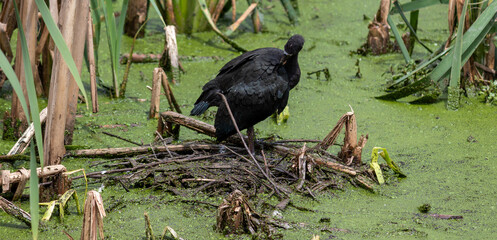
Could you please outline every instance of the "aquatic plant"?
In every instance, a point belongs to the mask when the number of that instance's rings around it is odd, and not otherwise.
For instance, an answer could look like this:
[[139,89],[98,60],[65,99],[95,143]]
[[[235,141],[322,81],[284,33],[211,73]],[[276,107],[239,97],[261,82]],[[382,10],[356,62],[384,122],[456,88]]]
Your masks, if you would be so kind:
[[[439,92],[446,94],[449,98],[447,106],[450,109],[457,109],[461,89],[465,89],[472,85],[485,83],[485,81],[477,82],[481,75],[474,66],[480,66],[475,63],[476,58],[480,60],[495,52],[489,50],[492,46],[486,47],[481,44],[487,37],[487,33],[493,36],[496,31],[493,27],[493,23],[497,12],[497,3],[488,1],[480,2],[470,1],[465,1],[465,4],[475,6],[478,11],[475,12],[474,7],[470,12],[471,18],[469,18],[474,20],[469,27],[469,22],[465,15],[467,7],[459,5],[456,8],[461,8],[457,33],[453,47],[449,46],[451,40],[450,36],[445,45],[445,50],[441,48],[430,56],[430,58],[421,62],[416,69],[408,73],[403,77],[390,84],[388,88],[391,92],[378,97],[379,99],[392,100],[396,100],[424,90],[428,88],[434,88]],[[432,63],[439,63],[426,76],[411,83],[406,83],[411,76],[426,67],[433,67]],[[454,17],[456,6],[455,1],[451,0],[449,6],[451,6],[449,13],[449,20],[455,22]],[[419,9],[410,5],[401,8],[405,11]],[[463,65],[464,70],[466,78],[460,78],[460,70]],[[494,56],[486,63],[491,64],[493,69]],[[416,99],[411,103],[417,103],[420,99]],[[463,32],[465,28],[467,28],[465,35]],[[445,81],[448,77],[451,81]],[[403,57],[406,58],[405,52]]]
[[111,59],[112,83],[113,83],[112,94],[115,97],[124,97],[123,94],[120,94],[120,86],[118,83],[118,71],[120,50],[122,43],[122,39],[125,15],[123,14],[126,12],[129,0],[124,0],[122,4],[121,15],[118,20],[118,24],[116,28],[116,22],[112,6],[112,0],[99,0],[103,8],[103,12],[105,20],[107,37]]
[[492,104],[497,103],[497,79],[496,81],[490,82],[489,85],[482,86],[480,92],[479,90],[479,95],[483,97],[484,102],[488,104]]

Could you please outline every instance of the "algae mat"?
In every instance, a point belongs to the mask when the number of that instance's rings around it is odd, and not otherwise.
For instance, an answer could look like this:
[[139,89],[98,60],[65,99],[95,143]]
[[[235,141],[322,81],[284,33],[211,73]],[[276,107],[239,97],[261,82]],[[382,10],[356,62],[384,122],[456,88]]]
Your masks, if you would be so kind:
[[[368,160],[373,146],[384,147],[409,177],[400,181],[392,179],[375,194],[351,186],[344,192],[337,191],[319,195],[317,201],[295,196],[297,203],[317,211],[313,213],[290,208],[281,213],[284,220],[302,224],[299,228],[281,231],[285,239],[311,239],[312,235],[320,235],[322,239],[405,239],[419,238],[434,239],[492,239],[497,233],[495,196],[497,148],[495,143],[497,108],[479,103],[474,99],[464,99],[460,111],[447,111],[443,102],[431,105],[412,105],[401,102],[389,102],[373,99],[382,92],[380,88],[385,82],[383,75],[392,65],[404,62],[400,54],[389,54],[381,57],[348,55],[365,41],[368,22],[363,19],[363,15],[373,17],[378,6],[378,1],[351,0],[346,1],[312,0],[301,2],[302,20],[298,27],[290,27],[278,1],[270,2],[275,6],[273,13],[264,15],[267,29],[263,34],[252,35],[244,24],[241,31],[236,33],[236,42],[249,49],[264,47],[282,47],[289,35],[299,33],[306,37],[306,44],[299,58],[303,75],[299,84],[290,94],[289,104],[291,115],[287,124],[278,126],[268,120],[255,126],[260,137],[275,133],[283,138],[322,138],[351,105],[356,113],[359,134],[369,133],[370,138],[363,153],[363,160]],[[118,186],[104,187],[102,193],[106,207],[113,209],[104,220],[108,239],[142,239],[145,235],[143,212],[148,211],[156,234],[167,225],[171,226],[184,239],[250,239],[250,236],[226,237],[213,231],[216,210],[208,206],[179,203],[168,193],[146,189],[134,189],[128,193]],[[128,146],[124,142],[104,136],[101,132],[106,131],[139,141],[151,142],[157,121],[147,120],[148,100],[151,93],[143,87],[151,84],[153,64],[133,64],[131,70],[127,98],[116,100],[107,99],[101,94],[101,113],[91,114],[81,108],[75,135],[75,144],[93,148]],[[203,85],[215,75],[220,67],[238,54],[230,50],[211,32],[195,34],[191,37],[177,36],[181,56],[218,56],[221,60],[199,60],[182,62],[187,72],[173,89],[180,104],[186,111],[190,110]],[[425,9],[420,12],[419,35],[432,49],[444,41],[448,34],[446,24],[446,4]],[[71,214],[60,225],[55,217],[41,233],[40,239],[65,239],[62,229],[75,237],[79,236],[82,221],[71,204],[69,210]],[[156,53],[162,48],[162,37],[159,33],[160,21],[149,21],[147,39],[137,41],[135,52]],[[29,239],[30,233],[26,227],[0,212],[0,233],[8,239]],[[416,208],[425,203],[431,204],[431,213],[462,215],[463,220],[444,220],[423,216]],[[332,78],[330,82],[307,77],[305,73],[318,70],[328,66]],[[103,80],[110,79],[105,44],[101,44],[100,68]],[[87,167],[92,160],[84,159],[67,159],[65,163],[69,169]],[[181,139],[197,139],[206,137],[182,129]],[[355,79],[355,63],[359,57],[363,78]],[[197,197],[198,200],[219,204],[221,199]],[[0,112],[9,108],[8,100],[0,99]],[[0,151],[4,152],[14,143],[2,142]],[[80,182],[74,182],[79,194],[83,195],[84,189]],[[131,40],[126,38],[122,51],[128,52]],[[425,54],[422,49],[416,47],[415,57],[421,57]],[[90,188],[100,188],[102,184],[92,184]],[[161,99],[161,106],[167,106],[167,100]],[[329,218],[329,222],[320,222],[320,218]],[[23,165],[17,162],[15,168]],[[335,231],[342,228],[349,231]],[[112,125],[116,128],[105,128]]]

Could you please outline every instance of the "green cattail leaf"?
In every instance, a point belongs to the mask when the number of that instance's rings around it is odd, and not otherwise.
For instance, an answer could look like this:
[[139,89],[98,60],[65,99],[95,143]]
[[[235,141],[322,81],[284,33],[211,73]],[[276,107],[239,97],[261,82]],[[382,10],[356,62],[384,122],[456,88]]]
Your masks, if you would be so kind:
[[[41,125],[39,115],[38,103],[35,89],[34,82],[26,39],[16,2],[14,3],[19,34],[21,42],[22,55],[26,82],[26,87],[30,104],[30,111],[34,126],[35,126],[35,136],[41,163],[43,163],[43,144],[41,130]],[[36,170],[37,166],[36,159],[34,142],[32,140],[30,150],[30,168],[31,172],[30,181],[30,207],[32,238],[36,240],[38,238],[39,216],[39,195],[37,171]],[[28,112],[27,108],[24,112]],[[22,91],[20,96],[23,96]]]

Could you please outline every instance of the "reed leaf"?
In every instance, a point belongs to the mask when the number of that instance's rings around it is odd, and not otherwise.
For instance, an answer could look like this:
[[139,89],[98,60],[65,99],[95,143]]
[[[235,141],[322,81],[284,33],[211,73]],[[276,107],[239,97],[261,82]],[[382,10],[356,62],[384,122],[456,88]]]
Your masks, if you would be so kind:
[[18,97],[22,107],[26,116],[27,121],[30,122],[30,118],[28,113],[28,109],[20,83],[13,69],[3,51],[0,51],[0,66],[10,83],[14,91]]
[[[462,39],[462,46],[461,65],[463,65],[471,56],[476,49],[484,39],[487,33],[492,29],[494,20],[495,20],[497,11],[497,1],[492,1],[485,10],[465,33]],[[449,75],[449,71],[452,66],[452,57],[453,51],[450,51],[428,76],[413,83],[407,86],[400,88],[393,92],[377,97],[378,99],[391,100],[396,100],[417,92],[435,83],[439,83],[440,82]]]
[[116,42],[117,38],[116,33],[116,25],[112,5],[112,0],[100,0],[103,8],[103,12],[105,17],[106,30],[107,36],[107,40],[109,47],[111,62],[111,68],[113,79],[113,84],[114,96],[117,97],[119,96],[119,91],[117,79],[117,61],[115,56],[117,49],[116,51],[117,46]]
[[390,26],[396,40],[401,50],[401,51],[406,63],[409,63],[411,60],[409,53],[398,30],[390,15],[389,15],[387,19],[387,21]]
[[467,10],[468,0],[465,0],[459,21],[456,39],[455,41],[454,52],[452,55],[452,64],[451,69],[450,80],[448,90],[448,95],[447,108],[451,110],[457,110],[459,107],[460,87],[461,65],[462,67],[461,61],[464,26],[466,15]]
[[[34,143],[35,142],[31,141],[30,146],[30,178],[29,182],[31,187],[29,188],[30,198],[30,204],[31,226],[33,239],[36,240],[38,236],[39,220],[40,219],[39,212],[39,188],[37,187],[39,184],[39,180],[37,174],[37,161],[35,153],[35,148]],[[43,155],[43,151],[40,155],[40,162]],[[38,126],[40,129],[41,131],[41,126]],[[38,144],[38,138],[37,141]]]
[[119,17],[119,21],[116,31],[117,29],[116,36],[116,52],[114,58],[115,56],[115,61],[117,64],[119,60],[120,48],[121,50],[123,31],[125,22],[125,18],[128,6],[129,0],[123,0],[121,11],[121,15]]
[[[394,1],[394,5],[400,14],[401,17],[408,27],[410,31],[410,32],[414,37],[428,52],[433,53],[433,51],[426,46],[419,38],[416,33],[416,31],[414,28],[407,19],[398,1]],[[410,13],[413,14],[414,12]],[[412,14],[411,16],[413,16]],[[417,21],[417,19],[415,20]],[[417,22],[416,23],[417,26]]]
[[407,74],[400,78],[395,81],[388,86],[387,87],[387,88],[391,88],[404,82],[405,81],[414,74],[418,72],[429,65],[436,61],[438,59],[445,55],[448,51],[452,49],[452,47],[449,48],[443,51],[434,57],[429,59],[428,61],[425,61],[420,64],[412,71],[407,73]]
[[[23,61],[26,82],[26,86],[28,97],[30,104],[30,109],[24,109],[29,123],[29,117],[27,113],[29,111],[31,115],[33,123],[35,127],[35,135],[37,148],[40,156],[40,162],[43,163],[43,140],[41,131],[41,127],[37,97],[34,82],[26,39],[17,5],[14,1],[14,3],[19,35],[20,37],[21,45]],[[32,238],[36,240],[38,238],[39,216],[39,192],[38,185],[37,166],[34,143],[31,141],[30,154],[30,172],[31,170],[30,179],[30,206]],[[18,98],[24,98],[22,91]]]
[[113,79],[113,89],[115,97],[121,97],[118,81],[118,76],[117,71],[120,51],[122,40],[122,34],[124,25],[125,15],[128,5],[129,0],[124,0],[122,4],[121,13],[120,19],[117,27],[113,11],[112,0],[101,0],[103,11],[105,18],[105,23],[107,27],[107,40],[111,57],[111,68]]
[[39,10],[53,40],[56,46],[59,50],[64,61],[67,65],[82,94],[85,100],[86,105],[87,109],[89,108],[88,103],[88,98],[78,70],[75,63],[71,53],[66,43],[65,42],[59,29],[51,16],[50,12],[46,4],[43,0],[35,0],[37,6]]
[[[402,4],[401,3],[401,7],[404,12],[408,12],[418,10],[422,8],[423,8],[438,4],[446,4],[450,1],[448,0],[418,0],[410,2]],[[398,9],[394,9],[389,13],[391,14],[395,14],[399,13]]]
[[157,1],[159,0],[152,0],[148,2],[150,2],[150,3],[154,8],[157,13],[157,14],[163,23],[165,28],[166,25],[165,20],[165,18],[164,20],[165,15],[163,15],[156,2]]

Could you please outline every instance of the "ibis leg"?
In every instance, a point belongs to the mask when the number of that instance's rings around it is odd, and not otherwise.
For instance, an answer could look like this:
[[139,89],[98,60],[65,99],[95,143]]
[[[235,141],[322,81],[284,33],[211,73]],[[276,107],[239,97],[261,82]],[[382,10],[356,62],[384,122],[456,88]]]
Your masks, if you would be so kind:
[[254,130],[253,126],[247,128],[248,143],[248,147],[252,154],[255,153],[254,144]]

